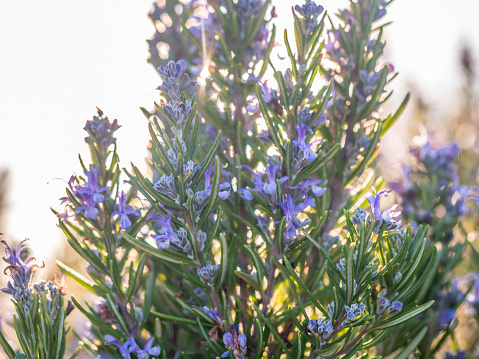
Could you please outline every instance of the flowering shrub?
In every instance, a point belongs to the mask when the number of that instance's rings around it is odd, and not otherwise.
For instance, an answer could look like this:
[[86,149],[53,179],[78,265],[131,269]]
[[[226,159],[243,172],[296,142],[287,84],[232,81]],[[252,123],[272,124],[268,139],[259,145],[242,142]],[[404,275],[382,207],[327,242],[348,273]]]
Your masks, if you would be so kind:
[[[455,229],[467,212],[467,188],[460,185],[454,174],[455,145],[436,150],[427,145],[413,151],[419,168],[406,168],[403,182],[391,184],[401,202],[384,210],[384,198],[392,195],[371,167],[383,136],[406,108],[407,96],[397,111],[383,118],[381,108],[392,92],[386,89],[396,75],[393,65],[382,63],[384,17],[389,3],[381,0],[350,1],[350,7],[338,13],[339,25],[330,25],[324,8],[310,0],[293,8],[295,44],[291,44],[286,30],[283,44],[291,65],[283,74],[270,59],[276,45],[275,10],[269,0],[193,0],[187,5],[175,0],[156,4],[150,16],[158,30],[149,42],[151,63],[158,67],[160,99],[151,113],[144,109],[151,138],[148,172],[136,166],[120,170],[115,135],[120,126],[99,111],[85,126],[91,161],[81,160],[83,175],[71,176],[64,199],[65,213],[55,213],[71,247],[88,262],[88,279],[59,261],[60,270],[99,298],[96,305],[71,300],[91,323],[88,333],[79,333],[81,349],[89,356],[135,358],[222,358],[328,358],[433,357],[454,329],[454,313],[477,283],[473,277],[452,282],[451,271],[457,266],[465,247],[454,240]],[[29,288],[32,267],[7,246],[7,259],[14,283],[2,290],[14,298],[18,316],[26,321],[26,327],[15,325],[23,353],[17,355],[2,335],[0,341],[8,357],[62,357],[64,350],[64,318],[71,310],[63,306],[63,291],[49,283]],[[54,321],[46,332],[57,351],[40,354],[43,338],[23,343],[22,338],[46,322],[45,316]],[[444,207],[447,214],[441,217],[439,207]]]

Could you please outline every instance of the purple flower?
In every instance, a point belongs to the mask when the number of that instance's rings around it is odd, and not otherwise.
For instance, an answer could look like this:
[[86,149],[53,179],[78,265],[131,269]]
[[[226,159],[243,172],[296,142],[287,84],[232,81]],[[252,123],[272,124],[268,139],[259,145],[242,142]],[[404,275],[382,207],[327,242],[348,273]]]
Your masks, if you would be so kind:
[[327,189],[327,187],[318,186],[320,185],[320,184],[325,186],[328,182],[328,180],[312,180],[308,178],[308,179],[301,182],[300,186],[306,190],[310,187],[312,192],[315,197],[319,197],[322,196]]
[[215,322],[219,325],[222,325],[223,321],[218,315],[218,311],[214,309],[212,310],[209,308],[205,306],[200,308],[201,309]]
[[386,211],[381,212],[380,207],[380,201],[382,194],[387,198],[389,191],[383,190],[376,194],[369,193],[367,195],[367,199],[371,207],[373,215],[373,219],[376,221],[394,222],[394,218],[398,217],[401,212],[391,212],[397,208],[397,204],[392,206],[385,210]]
[[109,189],[109,187],[100,187],[98,178],[99,172],[99,168],[94,165],[90,165],[90,171],[85,170],[84,172],[88,179],[88,181],[84,183],[84,187],[79,188],[78,191],[82,196],[86,195],[90,197],[93,201],[98,204],[103,202],[105,198],[101,193]]
[[[446,212],[452,217],[456,217],[456,218],[464,216],[467,212],[469,208],[466,201],[468,197],[471,192],[470,188],[464,185],[458,186],[454,183],[450,191],[451,195],[448,199],[448,201],[446,204]],[[454,196],[454,201],[452,200]]]
[[458,291],[458,294],[456,296],[458,302],[462,299],[462,292],[459,291],[459,287],[466,288],[470,288],[465,298],[466,306],[464,312],[474,316],[479,308],[479,273],[470,271],[465,274],[465,276],[459,279],[455,279],[452,284],[452,290]]
[[244,165],[238,165],[237,168],[245,168],[250,171],[253,175],[254,179],[254,183],[262,183],[262,177],[264,176],[265,172],[259,172],[259,173],[254,171],[250,166]]
[[81,197],[85,203],[85,204],[76,209],[75,212],[77,214],[83,211],[85,212],[85,217],[90,219],[94,219],[97,218],[99,210],[96,206],[96,202],[93,201],[92,196],[88,194],[83,194],[85,195],[81,195]]
[[[281,165],[279,164],[271,166],[271,164],[268,164],[266,168],[266,172],[268,180],[267,184],[265,181],[262,185],[263,187],[263,192],[267,194],[272,195],[276,193],[277,186],[276,183],[276,173],[281,167]],[[289,177],[285,176],[281,178],[280,177],[279,181],[281,184],[285,182],[288,178]]]
[[440,328],[443,329],[451,324],[455,317],[455,310],[451,308],[448,308],[444,310],[439,317],[438,321],[439,325]]
[[289,196],[285,199],[283,198],[283,203],[278,203],[281,208],[286,219],[286,223],[284,235],[287,241],[285,243],[286,249],[289,245],[289,242],[293,241],[297,235],[297,229],[307,226],[310,222],[309,218],[301,222],[296,216],[301,212],[308,206],[314,206],[314,202],[310,201],[310,198],[306,197],[304,201],[296,205],[295,205],[291,196]]
[[[75,195],[75,190],[73,186],[74,183],[76,179],[75,176],[72,175],[67,183],[71,192],[71,193]],[[62,197],[60,198],[61,204],[65,203],[69,203],[71,202],[68,196],[64,197]]]
[[[352,67],[352,63],[345,52],[341,47],[339,41],[339,31],[327,30],[327,40],[325,46],[327,53],[328,57],[332,60],[336,62],[340,65],[342,72]],[[333,96],[337,94],[333,87]]]
[[263,192],[266,194],[271,195],[275,194],[277,189],[276,178],[275,174],[280,167],[280,165],[276,165],[274,166],[268,166],[266,170],[267,175],[268,179],[268,182],[263,182],[262,187]]
[[[247,81],[258,81],[261,85],[261,94],[263,101],[270,105],[274,112],[278,114],[282,114],[283,110],[282,106],[279,100],[279,95],[277,90],[273,89],[268,86],[267,81],[262,82],[259,78],[254,77],[250,77]],[[250,112],[254,113],[257,112],[259,106],[257,96],[254,92],[248,99],[246,109]]]
[[[211,174],[213,173],[215,165],[213,164],[210,168],[205,171],[204,175],[205,185],[205,190],[203,191],[208,197],[211,193],[212,188],[211,179]],[[223,200],[225,200],[229,198],[231,190],[231,186],[229,182],[225,182],[221,184],[220,183],[218,197]]]
[[300,125],[295,125],[296,129],[298,133],[298,140],[293,140],[293,143],[297,145],[298,147],[302,152],[305,159],[311,162],[311,161],[315,160],[318,156],[318,154],[314,152],[311,148],[312,144],[317,142],[321,142],[323,140],[317,140],[311,143],[305,143],[306,134],[306,130],[308,130],[311,134],[313,129],[302,122],[300,122]]
[[154,338],[149,339],[142,350],[137,343],[131,331],[130,338],[122,344],[119,340],[110,335],[105,335],[104,339],[106,343],[116,346],[119,350],[124,359],[131,359],[130,353],[135,353],[138,359],[148,359],[150,355],[155,356],[160,355],[161,351],[161,347],[158,345],[153,347]]
[[[103,202],[105,199],[104,195],[101,193],[109,189],[109,187],[100,187],[98,177],[99,173],[99,169],[94,165],[90,165],[90,171],[86,170],[84,172],[88,180],[84,184],[84,186],[76,186],[74,191],[72,191],[76,198],[84,204],[75,210],[76,215],[77,214],[83,211],[85,212],[85,217],[91,219],[97,218],[99,210],[96,205]],[[71,190],[72,184],[72,177],[69,183]]]
[[242,188],[244,189],[240,189],[236,192],[240,195],[240,197],[246,200],[253,200],[254,197],[251,192],[250,189],[246,188]]
[[326,187],[312,186],[312,191],[315,196],[318,197],[322,196],[327,189]]
[[[246,168],[253,174],[254,178],[255,188],[253,189],[241,189],[237,191],[241,197],[247,200],[251,200],[254,198],[250,191],[261,192],[267,195],[271,196],[276,194],[277,187],[276,182],[276,172],[280,169],[281,165],[277,164],[272,166],[269,162],[264,173],[257,173],[250,167],[246,165],[241,165],[237,168]],[[279,179],[280,183],[284,183],[288,179],[287,175]],[[262,177],[267,174],[268,181],[263,183]]]
[[419,140],[425,141],[421,148],[413,149],[412,148],[411,152],[419,161],[424,163],[432,172],[439,171],[442,169],[446,171],[450,171],[450,166],[453,160],[456,158],[460,151],[460,147],[456,143],[452,143],[444,146],[437,149],[433,149],[430,143],[429,139],[429,135],[423,131],[423,132]]
[[33,273],[36,268],[44,268],[44,263],[40,266],[34,262],[35,258],[32,257],[23,262],[20,254],[29,248],[25,245],[26,239],[17,245],[16,251],[12,250],[4,240],[0,241],[6,246],[5,252],[6,256],[2,258],[8,265],[3,272],[6,274],[8,270],[13,281],[13,283],[9,281],[6,287],[0,289],[3,293],[11,295],[15,299],[22,303],[26,311],[30,310],[32,303],[32,292],[29,287]]
[[157,214],[152,214],[147,217],[154,223],[155,230],[157,226],[161,226],[159,234],[152,235],[150,236],[156,240],[157,248],[161,250],[164,248],[170,248],[171,243],[177,246],[181,246],[182,242],[178,236],[177,232],[171,227],[171,215],[167,218]]
[[[223,336],[223,341],[225,346],[232,349],[234,354],[235,358],[240,359],[244,359],[244,355],[246,354],[247,350],[247,343],[246,336],[241,333],[238,335],[236,326],[233,324],[233,334],[226,332]],[[229,349],[220,356],[224,358],[229,355]]]
[[376,8],[372,8],[370,5],[365,8],[364,7],[363,16],[364,18],[368,18],[371,10],[375,12],[374,20],[372,21],[376,21],[383,17],[386,13],[385,5],[386,6],[385,0],[380,0],[378,3]]
[[[21,253],[30,248],[24,243],[28,240],[26,239],[18,244],[15,250],[12,250],[4,240],[0,241],[6,246],[5,251],[6,257],[3,257],[3,260],[9,265],[5,268],[5,272],[7,270],[14,274],[21,272],[24,276],[25,282],[29,282],[33,273],[36,268],[40,268],[40,266],[31,262],[35,261],[35,257],[32,257],[23,262],[21,258]],[[43,263],[42,267],[45,265]]]
[[116,206],[116,211],[112,213],[111,217],[118,215],[120,219],[119,221],[119,225],[121,229],[126,230],[131,227],[131,222],[128,216],[131,215],[136,216],[140,216],[141,214],[140,210],[134,210],[132,206],[126,204],[126,197],[124,192],[122,191],[119,197],[119,202]]
[[129,340],[127,341],[123,344],[117,339],[110,335],[105,335],[104,339],[107,344],[110,344],[115,346],[119,349],[121,356],[122,354],[123,359],[131,359],[131,358],[129,350]]
[[[172,175],[168,176],[165,175],[161,176],[160,180],[154,184],[154,189],[160,193],[161,193],[176,200],[179,196],[176,189],[175,181],[175,177]],[[185,168],[186,164],[183,167]],[[185,175],[185,170],[184,173]]]
[[[452,240],[453,236],[452,230],[454,226],[469,210],[467,200],[471,188],[460,184],[456,160],[460,150],[458,145],[454,143],[437,148],[433,148],[430,143],[430,136],[425,129],[421,129],[421,136],[414,139],[418,147],[409,150],[415,156],[416,164],[413,168],[406,166],[403,170],[404,176],[401,182],[394,184],[392,188],[397,189],[401,196],[401,203],[405,217],[410,223],[415,222],[419,224],[434,224],[434,240],[447,244]],[[431,191],[435,193],[432,199],[425,201],[422,195],[423,191]],[[442,207],[446,210],[444,216],[439,221],[437,209]],[[435,188],[429,188],[432,184]]]

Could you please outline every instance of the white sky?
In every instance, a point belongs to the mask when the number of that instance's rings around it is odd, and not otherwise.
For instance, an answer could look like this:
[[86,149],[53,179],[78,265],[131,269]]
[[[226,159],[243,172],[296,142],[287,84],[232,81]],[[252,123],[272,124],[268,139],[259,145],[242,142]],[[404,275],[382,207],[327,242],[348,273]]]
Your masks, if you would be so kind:
[[[95,106],[99,107],[112,119],[117,118],[123,127],[117,132],[119,149],[122,165],[129,168],[131,161],[143,168],[148,136],[147,123],[139,110],[140,106],[150,108],[157,97],[159,78],[152,67],[146,63],[147,47],[145,40],[152,35],[153,29],[147,16],[152,0],[86,0],[82,1],[58,0],[32,1],[1,0],[0,6],[0,166],[11,170],[12,178],[9,195],[10,209],[6,219],[7,227],[0,229],[8,239],[21,239],[28,237],[40,260],[51,254],[55,257],[55,247],[63,239],[49,206],[59,207],[58,198],[64,195],[65,183],[55,178],[68,179],[72,172],[80,172],[78,153],[88,157],[82,129],[86,121],[95,114]],[[387,19],[395,21],[386,33],[388,58],[400,73],[394,102],[399,102],[406,92],[407,84],[413,83],[423,92],[441,116],[453,108],[461,82],[458,64],[458,51],[463,40],[469,42],[479,55],[479,28],[477,24],[479,12],[479,0],[457,0],[453,3],[445,0],[397,0],[390,8]],[[274,0],[282,24],[290,25],[290,7],[300,1]],[[331,14],[348,1],[329,1],[321,2]]]

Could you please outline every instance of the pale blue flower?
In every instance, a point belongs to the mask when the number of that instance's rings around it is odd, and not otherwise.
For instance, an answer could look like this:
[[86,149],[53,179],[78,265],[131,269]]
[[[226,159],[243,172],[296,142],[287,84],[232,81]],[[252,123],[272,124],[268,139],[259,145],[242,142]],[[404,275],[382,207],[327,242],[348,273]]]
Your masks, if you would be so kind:
[[116,210],[112,213],[111,217],[118,215],[120,220],[119,221],[119,225],[121,229],[126,230],[131,227],[131,221],[129,216],[140,216],[141,214],[140,210],[134,210],[132,206],[126,204],[126,197],[124,192],[121,192],[119,198],[119,202],[116,206]]

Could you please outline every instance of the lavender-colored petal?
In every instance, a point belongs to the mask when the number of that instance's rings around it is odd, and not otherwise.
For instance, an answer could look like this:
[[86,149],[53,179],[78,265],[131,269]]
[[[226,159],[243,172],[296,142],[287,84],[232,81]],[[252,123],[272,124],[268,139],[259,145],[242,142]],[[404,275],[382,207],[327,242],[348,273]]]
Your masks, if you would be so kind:
[[263,192],[267,194],[272,195],[275,193],[276,193],[277,186],[275,182],[270,182],[272,183],[264,183],[263,186]]
[[149,350],[148,351],[149,354],[155,356],[157,356],[161,354],[161,347],[158,345],[154,347]]
[[391,307],[392,311],[396,312],[401,310],[403,306],[403,303],[399,301],[393,301],[391,305]]
[[225,346],[229,348],[233,348],[234,346],[234,342],[233,335],[231,333],[227,332],[223,335],[223,341]]
[[103,202],[105,198],[102,194],[98,193],[94,193],[92,198],[95,203],[101,203]]
[[318,197],[322,196],[327,189],[328,188],[316,186],[313,185],[311,188],[314,196]]
[[240,335],[239,333],[238,339],[238,343],[240,348],[246,348],[247,342],[246,336],[242,333]]
[[120,219],[119,225],[121,229],[126,230],[128,230],[131,226],[132,223],[131,222],[127,214],[121,214]]
[[230,187],[227,191],[220,191],[218,194],[218,195],[221,200],[225,200],[229,198],[230,197],[231,189]]
[[318,154],[314,152],[314,151],[309,148],[308,148],[304,150],[304,155],[305,159],[309,161],[310,162],[314,161],[318,156]]
[[98,215],[99,210],[95,207],[89,207],[85,212],[85,217],[91,219],[96,219]]
[[241,199],[242,198],[246,200],[253,200],[254,198],[254,197],[249,189],[245,188],[247,189],[241,189],[236,192],[240,195]]

